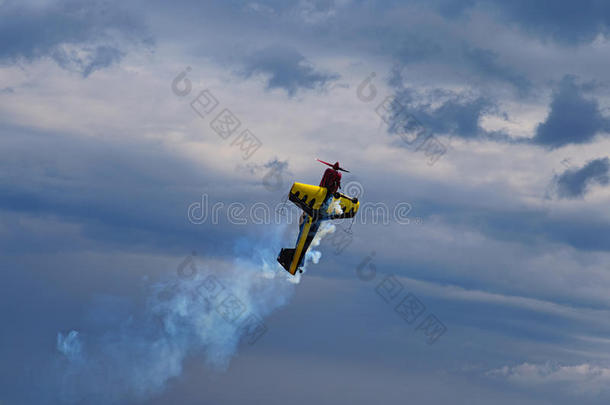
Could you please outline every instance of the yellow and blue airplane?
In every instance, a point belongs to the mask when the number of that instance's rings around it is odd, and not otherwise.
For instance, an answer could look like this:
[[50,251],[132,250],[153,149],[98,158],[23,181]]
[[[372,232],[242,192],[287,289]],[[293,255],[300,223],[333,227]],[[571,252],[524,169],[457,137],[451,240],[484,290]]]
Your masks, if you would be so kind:
[[[305,255],[320,226],[322,221],[349,218],[353,218],[357,213],[359,206],[359,202],[357,198],[353,198],[337,192],[330,196],[328,188],[300,183],[294,183],[290,189],[289,200],[291,201],[304,212],[299,225],[299,232],[296,245],[294,249],[282,248],[277,258],[278,262],[293,276],[298,269],[301,273],[303,264]],[[342,211],[337,213],[335,209],[337,201]]]

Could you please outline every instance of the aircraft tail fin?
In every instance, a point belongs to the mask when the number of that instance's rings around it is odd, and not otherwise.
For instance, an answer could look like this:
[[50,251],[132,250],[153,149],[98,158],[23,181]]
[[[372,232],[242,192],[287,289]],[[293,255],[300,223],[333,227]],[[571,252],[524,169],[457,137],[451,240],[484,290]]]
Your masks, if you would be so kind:
[[290,266],[293,260],[296,249],[284,248],[282,248],[277,258],[277,260],[282,266],[285,270],[290,272]]

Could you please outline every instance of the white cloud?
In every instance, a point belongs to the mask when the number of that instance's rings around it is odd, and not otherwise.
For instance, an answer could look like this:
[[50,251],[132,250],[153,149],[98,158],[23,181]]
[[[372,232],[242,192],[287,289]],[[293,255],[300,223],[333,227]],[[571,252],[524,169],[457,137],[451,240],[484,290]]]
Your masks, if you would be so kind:
[[515,366],[505,366],[486,372],[487,376],[502,378],[507,380],[512,383],[528,387],[538,387],[548,385],[552,385],[564,392],[575,394],[583,394],[596,395],[609,392],[610,386],[610,368],[602,366],[586,363],[571,365],[561,365],[548,362],[543,364],[535,364],[526,362]]

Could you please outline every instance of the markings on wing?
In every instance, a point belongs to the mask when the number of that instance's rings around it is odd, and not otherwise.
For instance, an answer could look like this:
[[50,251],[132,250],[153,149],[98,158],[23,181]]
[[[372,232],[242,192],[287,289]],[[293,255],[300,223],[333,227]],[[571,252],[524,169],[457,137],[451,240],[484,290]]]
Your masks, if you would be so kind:
[[300,183],[294,183],[291,188],[289,195],[289,199],[308,214],[308,215],[313,216],[314,212],[318,210],[323,202],[327,192],[326,188]]

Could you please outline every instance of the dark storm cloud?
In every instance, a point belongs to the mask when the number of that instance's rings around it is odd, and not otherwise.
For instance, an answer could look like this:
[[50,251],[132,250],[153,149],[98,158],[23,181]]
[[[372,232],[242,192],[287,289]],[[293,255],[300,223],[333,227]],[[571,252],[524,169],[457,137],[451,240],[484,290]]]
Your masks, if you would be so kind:
[[556,40],[569,43],[574,43],[593,40],[598,33],[607,33],[610,22],[610,3],[604,0],[587,0],[575,2],[570,0],[540,1],[517,0],[508,2],[499,0],[493,0],[493,4],[501,9],[505,16],[525,29],[526,31],[548,36]]
[[523,243],[527,241],[533,244],[542,239],[548,241],[561,243],[583,251],[599,251],[610,252],[610,223],[588,215],[584,213],[570,217],[554,218],[543,211],[532,209],[525,209],[508,212],[490,209],[483,212],[471,212],[463,217],[463,222],[469,222],[471,227],[478,228],[493,239],[512,241]]
[[87,55],[83,57],[77,55],[76,52],[68,52],[61,50],[57,50],[53,52],[52,56],[57,63],[63,68],[70,70],[75,70],[81,72],[84,78],[88,76],[95,71],[109,66],[120,61],[123,57],[125,53],[118,49],[110,46],[99,46],[95,47],[89,47],[83,48]]
[[558,195],[562,198],[575,198],[584,196],[589,186],[596,183],[602,185],[607,185],[609,181],[610,161],[607,157],[590,161],[582,167],[577,169],[569,169],[557,177],[555,180],[558,187]]
[[[81,137],[15,127],[3,126],[0,130],[0,171],[9,175],[0,178],[0,210],[10,215],[40,219],[41,236],[34,239],[42,243],[19,243],[27,238],[28,228],[20,223],[4,223],[13,230],[12,235],[0,234],[3,246],[13,252],[63,250],[67,245],[52,237],[45,243],[41,241],[55,232],[62,233],[62,223],[78,225],[77,236],[66,231],[65,237],[82,246],[88,245],[77,237],[96,242],[98,250],[122,248],[146,251],[182,252],[207,246],[216,250],[220,256],[232,252],[234,239],[246,233],[247,226],[238,226],[227,221],[226,208],[230,202],[244,200],[236,195],[244,193],[233,189],[220,192],[228,180],[215,174],[213,168],[204,171],[154,144],[124,140],[112,142],[105,139]],[[225,203],[217,224],[210,217],[202,224],[192,224],[187,217],[188,206],[195,202],[201,202],[203,192],[208,195],[209,207],[217,202]],[[259,181],[247,199],[263,201],[272,194],[262,186],[262,172],[253,177]]]
[[[456,79],[462,81],[466,80],[469,85],[475,87],[484,87],[489,84],[498,85],[507,84],[516,90],[519,96],[526,96],[533,85],[526,75],[502,59],[499,51],[474,46],[465,41],[458,38],[446,39],[442,41],[430,38],[420,33],[405,32],[397,34],[396,40],[402,43],[395,48],[386,46],[391,39],[386,39],[383,45],[392,55],[398,66],[405,68],[416,63],[422,66],[433,65],[437,66],[446,65],[452,66],[452,74],[457,74]],[[394,74],[389,83],[394,86],[399,85],[403,78]]]
[[0,62],[12,63],[22,60],[30,61],[43,57],[51,57],[61,66],[67,69],[79,71],[83,76],[87,76],[94,71],[120,61],[124,53],[120,49],[120,42],[125,40],[132,43],[151,43],[141,21],[127,10],[117,8],[105,2],[80,2],[67,0],[42,6],[13,1],[4,4],[0,12]]
[[554,94],[550,107],[550,112],[545,121],[537,126],[533,142],[542,145],[552,148],[557,148],[569,144],[577,144],[590,142],[599,132],[606,131],[610,128],[610,121],[602,115],[597,100],[586,98],[584,94],[584,87],[576,83],[576,79],[572,76],[565,76],[560,83],[558,89]]
[[[311,45],[323,44],[323,53],[356,54],[366,63],[378,57],[389,58],[401,65],[414,65],[426,72],[426,67],[452,67],[442,81],[457,80],[478,88],[487,85],[508,84],[523,95],[531,88],[532,84],[526,74],[506,60],[504,49],[479,43],[475,46],[467,36],[454,35],[448,22],[431,16],[430,5],[421,3],[381,2],[366,3],[352,2],[347,7],[331,2],[269,2],[218,4],[205,5],[190,1],[181,1],[177,7],[167,8],[155,3],[154,8],[146,7],[149,12],[173,15],[172,21],[180,20],[180,27],[187,25],[199,34],[179,41],[193,44],[197,52],[213,53],[218,60],[227,61],[245,77],[261,74],[267,77],[267,88],[282,88],[292,95],[301,88],[307,89],[321,87],[338,76],[310,64],[305,57],[312,56],[303,51],[305,44],[309,52]],[[275,46],[262,47],[253,38],[261,37],[267,39],[266,32],[274,32]],[[329,14],[329,18],[311,19],[311,14]],[[434,23],[425,18],[415,18],[419,14],[432,18]],[[227,25],[239,26],[239,30],[227,29]],[[223,32],[221,40],[215,32]]]
[[[485,235],[489,240],[513,242],[544,250],[546,243],[559,243],[584,252],[602,251],[610,253],[610,223],[585,210],[571,215],[554,216],[547,210],[534,207],[499,206],[489,201],[493,200],[492,194],[506,196],[505,201],[511,201],[510,194],[499,185],[495,189],[488,184],[485,191],[475,186],[463,189],[463,185],[438,185],[444,190],[420,195],[412,194],[409,201],[424,222],[436,218],[449,225],[455,232],[472,231]],[[475,200],[481,202],[475,204]]]
[[429,59],[434,56],[439,55],[442,51],[442,47],[433,40],[414,33],[404,33],[401,37],[400,44],[394,53],[396,58],[402,63],[409,64],[407,63],[418,62]]
[[508,66],[502,64],[499,60],[499,54],[489,49],[475,48],[464,46],[463,53],[466,60],[471,66],[475,73],[482,75],[489,79],[503,81],[510,83],[522,93],[524,93],[531,88],[531,83],[524,75],[517,72]]
[[607,34],[610,26],[610,3],[604,0],[585,0],[576,2],[570,0],[540,1],[518,0],[513,1],[493,0],[440,0],[436,2],[439,11],[444,15],[450,17],[462,17],[469,11],[475,9],[494,15],[499,20],[514,24],[527,33],[567,44],[576,44],[593,40],[599,34]]
[[282,88],[290,95],[294,95],[300,89],[311,89],[323,87],[327,82],[335,80],[339,77],[337,74],[320,72],[315,69],[300,52],[294,49],[281,46],[271,46],[256,52],[246,57],[242,74],[246,77],[250,77],[256,74],[263,74],[267,81],[266,85],[268,89]]
[[399,111],[394,111],[392,129],[401,123],[403,113],[407,112],[420,121],[427,131],[438,134],[446,134],[459,136],[465,138],[473,138],[483,135],[490,135],[479,124],[481,117],[496,108],[492,100],[483,96],[437,89],[430,94],[420,94],[413,89],[404,89],[395,94],[400,103]]

